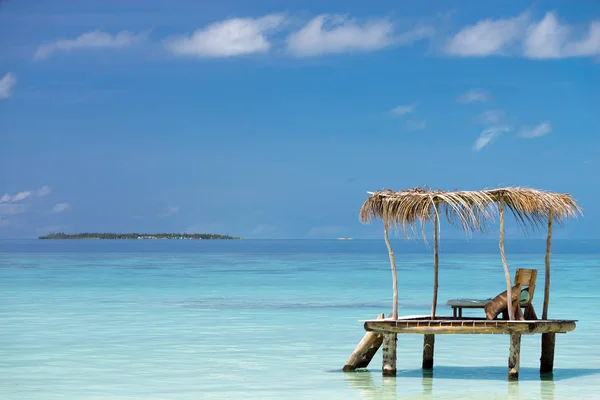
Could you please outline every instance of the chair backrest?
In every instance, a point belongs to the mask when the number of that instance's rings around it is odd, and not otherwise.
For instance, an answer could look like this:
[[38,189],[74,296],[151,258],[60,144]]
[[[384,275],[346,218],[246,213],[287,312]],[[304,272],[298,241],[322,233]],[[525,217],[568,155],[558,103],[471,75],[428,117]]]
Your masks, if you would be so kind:
[[518,268],[516,272],[514,284],[516,285],[520,285],[521,288],[528,287],[529,296],[529,300],[528,304],[530,304],[532,300],[534,295],[537,276],[537,270],[533,269],[524,269]]

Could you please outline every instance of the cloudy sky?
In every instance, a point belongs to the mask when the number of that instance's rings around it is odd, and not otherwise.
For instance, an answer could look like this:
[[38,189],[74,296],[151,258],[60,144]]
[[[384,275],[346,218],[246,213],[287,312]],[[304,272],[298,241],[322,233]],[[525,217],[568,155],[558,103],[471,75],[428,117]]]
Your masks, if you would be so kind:
[[599,237],[600,213],[594,203],[600,196],[600,2],[591,1],[460,1],[380,2],[295,0],[147,1],[4,0],[0,5],[0,106],[0,238],[26,238],[53,231],[174,231],[223,233],[253,238],[287,238],[374,237],[380,235],[379,227],[359,225],[357,213],[369,190],[423,186],[444,189],[473,189],[515,185],[572,193],[585,209],[586,217],[561,229],[556,235],[569,238]]

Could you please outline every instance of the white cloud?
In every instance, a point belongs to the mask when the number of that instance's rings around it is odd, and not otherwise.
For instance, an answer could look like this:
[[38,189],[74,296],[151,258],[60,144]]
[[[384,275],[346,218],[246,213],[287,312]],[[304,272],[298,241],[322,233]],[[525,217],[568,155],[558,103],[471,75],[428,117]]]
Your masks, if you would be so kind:
[[567,38],[569,32],[568,28],[559,24],[556,16],[552,13],[547,13],[545,17],[538,23],[532,24],[529,28],[523,43],[525,56],[531,58],[559,58],[563,52],[562,48]]
[[495,54],[506,54],[508,47],[521,37],[524,31],[528,17],[527,13],[513,18],[495,20],[487,19],[480,21],[473,25],[465,27],[450,39],[445,50],[447,53],[458,56],[487,56]]
[[406,121],[406,126],[408,129],[415,130],[421,130],[425,129],[427,125],[427,121],[423,120],[408,120],[410,121]]
[[574,41],[567,44],[567,53],[573,56],[596,56],[600,55],[600,20],[596,20],[590,24],[587,37],[578,41]]
[[520,136],[523,138],[536,138],[544,136],[551,132],[551,125],[549,121],[545,121],[533,127],[525,127],[521,129]]
[[537,59],[546,59],[585,56],[595,56],[600,55],[600,20],[592,22],[589,27],[587,35],[579,40],[573,39],[573,27],[560,23],[556,14],[552,12],[548,12],[540,22],[531,24],[523,43],[523,50],[526,57]]
[[408,44],[431,35],[432,29],[425,27],[420,27],[408,32],[394,36],[394,25],[386,19],[377,19],[360,24],[344,15],[323,14],[314,18],[299,30],[290,34],[286,39],[288,52],[299,57],[307,57],[330,53],[361,52],[378,50],[396,44]]
[[6,99],[10,97],[12,93],[12,89],[13,89],[17,82],[16,76],[9,72],[4,75],[0,80],[0,99]]
[[505,113],[504,115],[504,111],[500,110],[487,110],[482,113],[480,117],[481,122],[485,124],[497,124],[504,119]]
[[176,205],[170,205],[166,207],[166,208],[164,211],[157,216],[161,217],[166,217],[171,216],[179,212],[180,210],[180,206]]
[[165,46],[173,53],[179,55],[185,55],[209,58],[238,56],[256,53],[265,53],[269,51],[271,44],[267,37],[267,33],[271,32],[283,24],[286,18],[280,14],[271,14],[260,18],[234,18],[214,23],[194,32],[189,36],[184,36],[165,40]]
[[472,89],[457,98],[457,101],[462,103],[485,102],[490,101],[490,95],[487,91],[480,89]]
[[48,186],[44,186],[42,187],[36,191],[36,195],[39,197],[43,197],[51,193],[52,191],[51,187]]
[[532,21],[528,12],[516,17],[496,20],[486,19],[464,28],[448,41],[445,50],[448,54],[467,57],[498,55],[519,55],[533,59],[555,59],[571,57],[591,57],[600,56],[600,19],[591,21],[587,29],[581,29],[575,26],[560,22],[556,12],[547,12],[540,21]]
[[504,125],[500,125],[498,126],[494,126],[484,129],[473,145],[473,151],[479,151],[490,144],[498,137],[503,133],[508,132],[512,129],[508,126]]
[[25,204],[0,204],[0,215],[14,215],[26,212],[29,206]]
[[11,196],[11,195],[7,193],[3,195],[0,199],[0,203],[13,202],[21,201],[29,197],[32,193],[29,191],[21,191],[23,192],[19,192],[16,194]]
[[400,105],[390,110],[390,113],[395,116],[403,116],[407,114],[412,113],[414,110],[414,106],[410,105]]
[[52,210],[52,213],[61,213],[66,212],[71,210],[71,205],[68,203],[59,203],[55,205]]
[[136,35],[128,31],[122,31],[113,35],[99,30],[84,33],[74,39],[66,39],[40,45],[34,55],[34,59],[40,60],[45,59],[54,53],[62,51],[66,52],[75,50],[88,49],[98,49],[121,48],[132,46],[145,38],[145,34]]
[[48,186],[44,186],[34,192],[30,191],[23,191],[19,192],[14,195],[9,195],[11,194],[5,193],[0,199],[0,203],[15,202],[24,200],[34,194],[39,197],[43,197],[51,192],[51,188]]
[[23,200],[30,196],[32,193],[29,191],[23,191],[14,195],[11,200],[12,201],[14,202]]

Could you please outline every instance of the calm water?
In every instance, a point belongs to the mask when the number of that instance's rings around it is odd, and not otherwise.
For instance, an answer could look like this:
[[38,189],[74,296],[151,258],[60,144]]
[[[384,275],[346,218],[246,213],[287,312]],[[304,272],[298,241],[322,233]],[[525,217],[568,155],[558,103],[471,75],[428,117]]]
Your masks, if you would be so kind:
[[[391,310],[390,270],[384,243],[377,241],[0,241],[0,399],[396,399],[506,398],[541,399],[597,398],[600,391],[600,242],[555,242],[550,317],[579,319],[576,331],[558,337],[553,379],[541,380],[538,372],[540,335],[523,337],[520,382],[507,383],[508,337],[503,335],[459,336],[437,336],[434,375],[420,371],[422,335],[399,335],[398,378],[381,378],[381,353],[376,356],[368,372],[345,374],[340,369],[364,333],[361,321]],[[450,314],[444,302],[453,297],[490,297],[504,290],[504,277],[495,242],[442,242],[440,262],[440,311]],[[395,243],[399,266],[400,314],[425,314],[430,312],[432,257],[421,243]],[[534,302],[539,315],[543,296],[543,241],[507,242],[512,273],[516,267],[539,268],[541,273]],[[471,315],[483,315],[482,310],[472,310]]]

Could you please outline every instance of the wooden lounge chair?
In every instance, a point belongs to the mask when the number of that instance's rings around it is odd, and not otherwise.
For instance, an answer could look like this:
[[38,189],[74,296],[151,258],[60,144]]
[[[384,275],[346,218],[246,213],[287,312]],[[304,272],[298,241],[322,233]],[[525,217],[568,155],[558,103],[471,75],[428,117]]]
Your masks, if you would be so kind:
[[[535,290],[537,275],[537,270],[529,269],[517,269],[512,290],[512,302],[515,312],[515,318],[519,319],[536,320],[537,318],[532,302]],[[472,299],[451,299],[446,303],[453,308],[453,317],[462,318],[462,308],[484,308],[487,319],[496,319],[499,314],[502,313],[502,319],[508,319],[507,295],[506,290],[493,299],[482,300]]]

